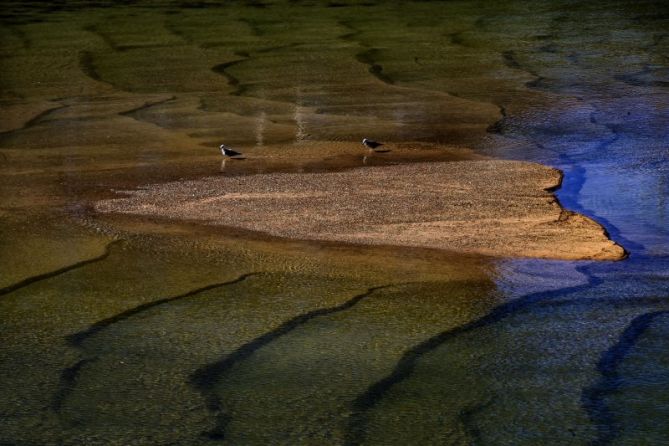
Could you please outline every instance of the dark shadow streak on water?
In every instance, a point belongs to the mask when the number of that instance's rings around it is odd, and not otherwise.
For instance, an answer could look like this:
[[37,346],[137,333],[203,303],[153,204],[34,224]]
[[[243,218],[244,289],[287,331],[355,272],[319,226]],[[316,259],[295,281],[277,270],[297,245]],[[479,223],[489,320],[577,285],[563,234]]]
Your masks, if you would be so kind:
[[507,67],[524,71],[526,71],[536,77],[536,73],[533,72],[527,69],[523,69],[520,63],[516,59],[515,52],[511,50],[507,50],[502,52],[502,57],[504,62]]
[[369,66],[368,70],[370,74],[371,74],[381,81],[385,83],[390,85],[394,84],[394,80],[383,72],[383,66],[377,63],[375,57],[379,50],[375,48],[370,48],[355,55],[356,60],[360,62]]
[[68,105],[63,105],[61,104],[43,111],[39,113],[25,123],[21,128],[15,129],[0,132],[0,144],[8,137],[12,136],[16,132],[26,130],[38,124],[45,118],[55,112],[64,108],[68,107]]
[[224,439],[227,426],[231,420],[230,416],[224,412],[223,403],[216,392],[215,387],[223,375],[236,364],[246,359],[256,351],[313,319],[319,317],[329,315],[349,309],[376,291],[398,285],[386,285],[368,288],[365,292],[354,296],[342,304],[337,306],[314,310],[297,316],[283,323],[275,329],[264,334],[243,345],[219,361],[211,363],[200,368],[191,375],[191,385],[199,391],[205,400],[207,409],[215,415],[216,421],[215,427],[208,432],[204,432],[203,436],[216,440]]
[[528,67],[521,64],[517,59],[514,51],[509,50],[502,52],[502,57],[504,62],[507,67],[518,70],[523,71],[536,78],[532,80],[525,83],[525,86],[529,88],[541,90],[544,89],[548,89],[545,84],[547,80],[546,78],[540,75],[535,71]]
[[169,98],[153,102],[146,102],[142,105],[119,113],[118,114],[122,116],[126,116],[146,124],[147,121],[142,120],[135,116],[136,113],[146,110],[152,107],[164,104],[175,100],[177,96],[172,96]]
[[594,446],[602,446],[611,444],[620,433],[620,427],[605,402],[606,397],[620,389],[623,383],[618,372],[618,368],[656,317],[669,314],[668,310],[647,313],[634,318],[620,336],[618,342],[603,354],[597,365],[597,369],[601,375],[601,379],[591,386],[582,391],[582,406],[587,413],[597,429],[597,438],[590,443]]
[[[248,88],[245,84],[241,83],[239,79],[228,71],[230,68],[236,65],[250,60],[253,56],[247,51],[235,51],[234,54],[242,58],[238,59],[216,65],[211,68],[212,71],[226,78],[229,86],[236,87],[234,91],[228,94],[235,96],[244,96],[248,89]],[[301,44],[297,42],[295,42],[284,45],[267,47],[256,49],[253,53],[258,54],[262,54],[295,47]],[[210,48],[213,45],[209,45]]]
[[479,404],[461,409],[458,413],[458,419],[462,426],[469,440],[468,444],[472,445],[479,444],[483,444],[481,433],[480,429],[475,424],[473,421],[477,414],[483,411],[494,403],[494,399],[490,399]]
[[97,82],[101,82],[106,84],[114,88],[118,88],[113,84],[103,79],[99,73],[94,61],[94,57],[92,52],[88,51],[80,51],[79,56],[79,65],[80,71],[91,79]]
[[[500,114],[502,119],[497,120],[492,124],[487,127],[486,132],[494,134],[505,135],[505,129],[507,125],[508,114],[506,109],[503,105],[495,104],[499,109]],[[458,95],[453,94],[454,96]]]
[[108,34],[101,31],[97,25],[86,25],[82,29],[95,35],[99,37],[108,47],[114,51],[119,51],[118,45],[116,43]]
[[67,336],[66,339],[70,345],[78,347],[88,338],[115,323],[120,322],[154,307],[195,295],[210,290],[225,286],[239,283],[250,277],[263,274],[259,272],[252,272],[243,274],[234,279],[228,281],[216,283],[195,289],[179,295],[156,300],[135,307],[95,323],[85,330]]
[[[603,353],[597,365],[597,370],[602,377],[595,383],[583,389],[581,397],[581,406],[597,429],[597,438],[589,443],[594,446],[603,446],[611,444],[618,436],[620,432],[620,427],[606,404],[605,400],[608,395],[615,394],[623,385],[617,370],[620,365],[656,317],[669,314],[669,310],[660,310],[641,315],[633,319],[613,346]],[[629,307],[635,307],[646,308],[659,305],[666,307],[669,303],[669,296],[659,296],[653,297],[642,296],[638,297],[625,297],[581,298],[555,302],[551,301],[538,303],[539,307],[557,308],[562,307],[584,307],[588,308],[598,304],[616,308]],[[519,313],[529,312],[529,308]]]
[[350,30],[351,31],[337,37],[340,39],[346,41],[352,42],[366,49],[355,55],[355,59],[359,62],[368,66],[368,72],[385,84],[393,85],[396,82],[389,76],[383,72],[383,66],[377,63],[375,56],[380,50],[377,48],[371,48],[356,37],[361,33],[361,30],[355,27],[348,21],[339,20],[339,25]]
[[104,253],[96,257],[78,262],[53,271],[29,277],[19,282],[0,289],[0,296],[2,296],[42,280],[48,279],[68,272],[87,265],[104,260],[110,255],[112,246],[123,241],[121,240],[115,240],[106,245]]
[[352,412],[346,434],[346,445],[359,445],[364,443],[367,420],[365,415],[378,404],[391,388],[410,377],[413,372],[418,361],[424,356],[448,341],[466,333],[494,324],[514,314],[540,302],[550,299],[588,290],[602,283],[602,279],[591,274],[587,265],[581,265],[575,269],[585,275],[589,279],[586,284],[555,290],[533,293],[494,308],[490,313],[476,320],[450,330],[445,331],[430,338],[407,351],[399,361],[392,372],[386,377],[370,386],[367,390],[356,398],[352,406]]
[[[298,42],[291,42],[291,43],[280,45],[260,48],[255,50],[254,53],[261,54],[262,54],[288,49],[297,47],[303,44],[304,43]],[[238,54],[240,53],[235,53]]]
[[[250,277],[262,274],[258,272],[252,272],[243,274],[232,280],[212,284],[192,290],[182,294],[153,301],[132,308],[92,324],[89,328],[67,336],[66,340],[68,344],[74,347],[81,348],[83,344],[86,340],[112,325],[128,319],[138,314],[160,305],[172,302],[199,294],[203,292],[222,287],[239,283]],[[65,401],[74,389],[81,370],[83,366],[94,362],[99,358],[97,357],[83,359],[72,366],[66,369],[61,373],[60,384],[52,399],[51,409],[55,412],[60,412]]]
[[467,43],[467,42],[463,35],[466,31],[457,31],[459,32],[454,32],[445,34],[446,37],[448,37],[450,44],[455,46],[470,47],[472,46],[468,44]]
[[240,82],[238,78],[229,73],[228,69],[233,66],[245,61],[249,60],[250,56],[246,55],[244,58],[231,61],[219,64],[211,68],[212,71],[226,78],[228,85],[235,88],[235,90],[229,94],[236,96],[241,96],[245,92],[245,88]]
[[[67,368],[62,371],[60,376],[58,389],[57,389],[52,398],[51,410],[57,413],[59,413],[65,401],[66,400],[76,384],[77,379],[83,367],[89,363],[94,361],[98,358],[87,358],[79,361],[70,367]],[[79,423],[70,423],[74,425]]]
[[178,45],[171,43],[164,44],[134,44],[118,45],[117,47],[118,51],[127,51],[136,50],[147,49],[166,48],[173,49]]
[[82,72],[87,76],[93,80],[100,82],[103,81],[97,70],[94,64],[93,59],[93,54],[89,51],[81,51],[79,54],[79,67]]
[[665,88],[669,87],[669,81],[657,80],[647,80],[645,78],[655,74],[657,70],[652,69],[650,65],[646,64],[642,70],[634,73],[619,75],[615,75],[614,79],[621,81],[629,85],[639,87],[650,87]]

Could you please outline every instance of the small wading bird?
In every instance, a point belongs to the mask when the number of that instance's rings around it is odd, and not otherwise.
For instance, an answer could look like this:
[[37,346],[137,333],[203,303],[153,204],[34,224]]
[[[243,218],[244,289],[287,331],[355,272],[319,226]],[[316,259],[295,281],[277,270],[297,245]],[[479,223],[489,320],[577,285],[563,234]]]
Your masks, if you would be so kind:
[[242,155],[242,153],[233,150],[229,148],[223,144],[220,145],[221,154],[225,157],[236,159],[244,159],[239,157],[243,156]]
[[[377,153],[381,153],[390,152],[390,149],[381,148],[379,147],[384,146],[384,144],[365,138],[361,141],[363,145],[370,149],[370,154]],[[366,157],[363,159],[363,163],[367,164],[366,163]]]
[[[236,160],[243,160],[245,159],[242,153],[236,151],[229,148],[222,143],[219,147],[223,158],[221,162],[220,171],[225,173],[226,169],[226,164],[229,159]],[[237,163],[234,160],[233,163]]]
[[362,144],[371,149],[374,150],[383,145],[384,144],[365,138],[362,140]]
[[382,153],[389,152],[389,149],[380,149],[384,144],[365,138],[362,140],[362,144],[368,148],[369,148],[369,156],[363,156],[363,164],[368,164],[368,161],[370,161],[375,153]]

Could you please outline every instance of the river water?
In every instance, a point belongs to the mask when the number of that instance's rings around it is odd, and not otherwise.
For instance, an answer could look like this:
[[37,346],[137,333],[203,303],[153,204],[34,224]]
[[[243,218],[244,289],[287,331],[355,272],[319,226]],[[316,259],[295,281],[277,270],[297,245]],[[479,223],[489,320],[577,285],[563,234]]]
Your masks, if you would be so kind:
[[[669,433],[669,159],[669,9],[663,1],[524,1],[480,2],[270,1],[220,2],[194,2],[4,2],[0,20],[0,266],[0,445],[142,444],[518,444],[667,444]],[[90,203],[121,190],[156,182],[209,175],[338,169],[360,164],[360,157],[350,152],[363,136],[411,146],[411,155],[396,150],[375,163],[445,160],[443,148],[470,148],[482,155],[539,162],[563,169],[566,179],[557,194],[564,207],[594,217],[630,254],[621,262],[578,262],[474,257],[422,250],[358,247],[272,239],[185,223],[93,214]],[[223,141],[250,156],[248,162],[221,167],[217,146]]]

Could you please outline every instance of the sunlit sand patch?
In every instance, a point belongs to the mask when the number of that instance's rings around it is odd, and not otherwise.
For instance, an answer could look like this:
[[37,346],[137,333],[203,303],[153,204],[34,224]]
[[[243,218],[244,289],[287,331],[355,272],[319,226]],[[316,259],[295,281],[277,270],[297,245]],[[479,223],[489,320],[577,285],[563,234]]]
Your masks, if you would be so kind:
[[564,210],[548,190],[559,187],[561,172],[537,164],[509,161],[482,160],[463,162],[415,164],[397,166],[365,167],[346,171],[315,174],[273,174],[242,176],[224,176],[199,180],[153,185],[141,190],[127,192],[130,197],[98,202],[95,208],[101,212],[137,214],[199,221],[249,230],[280,237],[377,245],[394,245],[442,249],[489,255],[571,259],[598,259],[617,260],[625,257],[625,251],[609,239],[601,226],[586,217]]

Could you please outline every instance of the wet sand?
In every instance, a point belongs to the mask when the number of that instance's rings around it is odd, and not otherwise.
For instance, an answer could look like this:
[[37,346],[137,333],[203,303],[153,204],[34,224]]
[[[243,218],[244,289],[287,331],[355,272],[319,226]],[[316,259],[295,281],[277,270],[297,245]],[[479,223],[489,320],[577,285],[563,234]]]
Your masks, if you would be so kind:
[[127,197],[100,201],[94,206],[98,212],[131,214],[201,222],[238,228],[290,239],[331,241],[367,245],[387,245],[441,249],[464,253],[509,257],[529,257],[559,259],[619,260],[625,257],[624,249],[610,240],[601,226],[585,216],[563,209],[552,193],[561,183],[561,172],[535,163],[495,160],[472,160],[468,161],[363,167],[339,172],[311,173],[276,173],[235,176],[226,175],[195,180],[150,185],[140,190],[121,192]]

